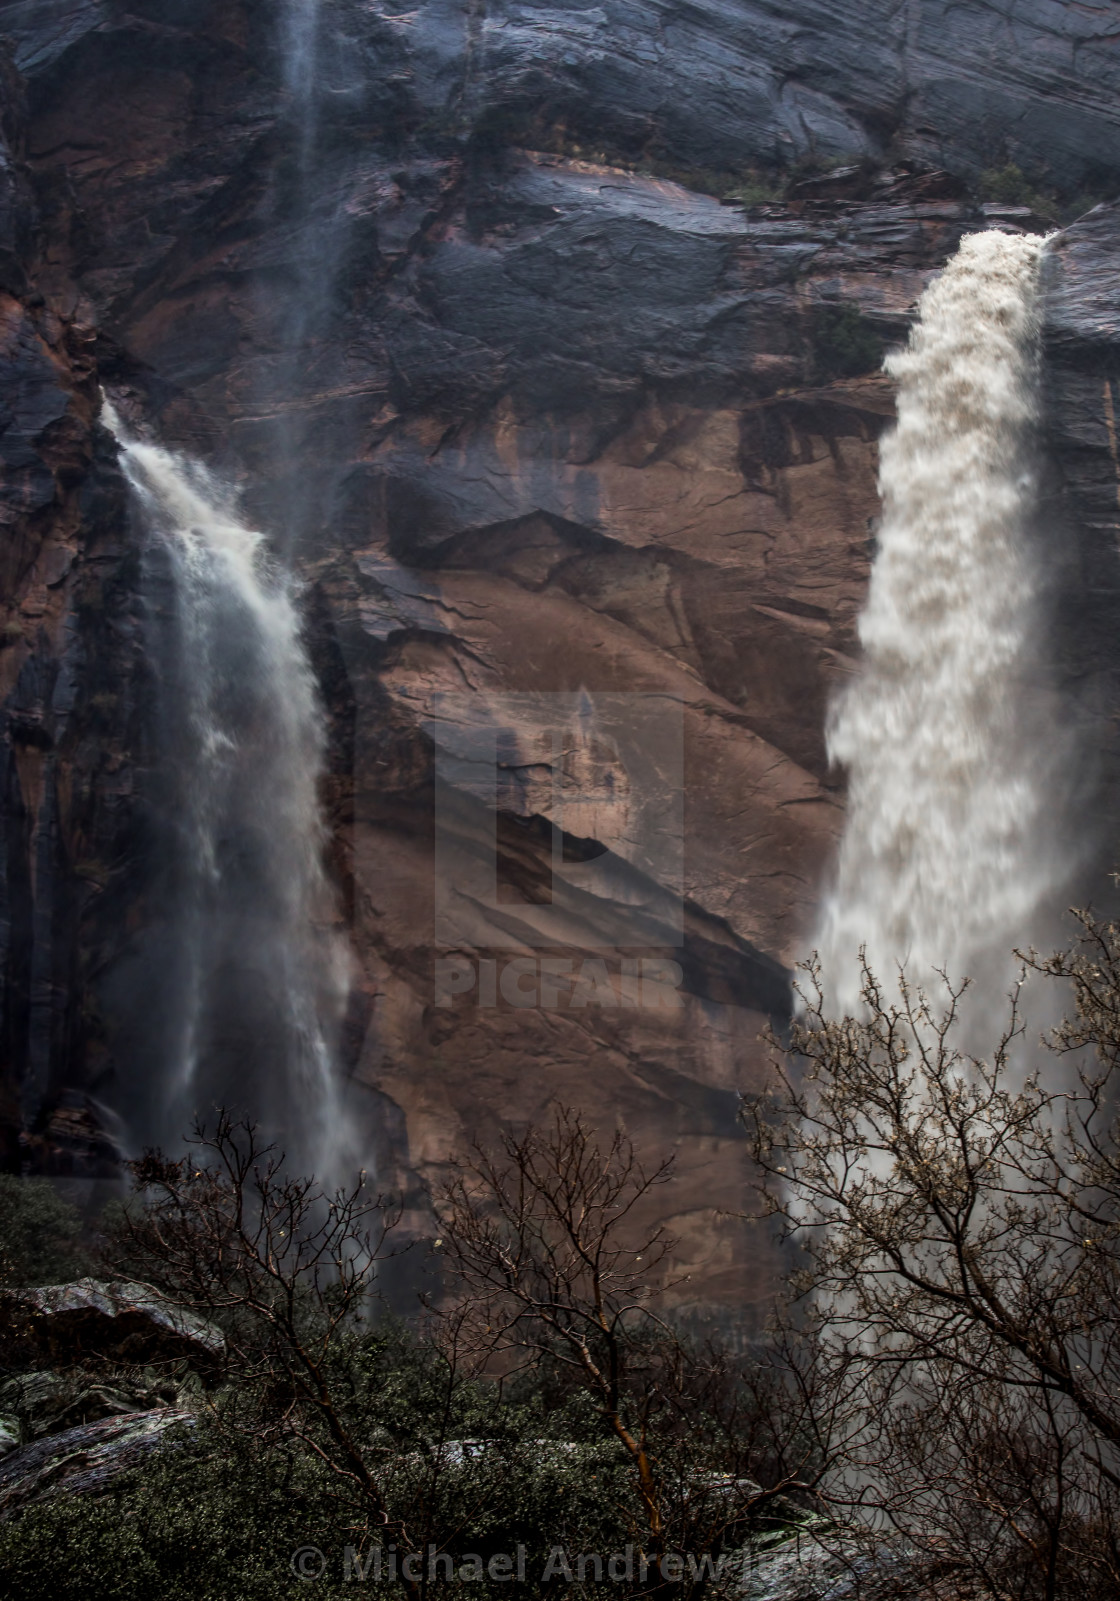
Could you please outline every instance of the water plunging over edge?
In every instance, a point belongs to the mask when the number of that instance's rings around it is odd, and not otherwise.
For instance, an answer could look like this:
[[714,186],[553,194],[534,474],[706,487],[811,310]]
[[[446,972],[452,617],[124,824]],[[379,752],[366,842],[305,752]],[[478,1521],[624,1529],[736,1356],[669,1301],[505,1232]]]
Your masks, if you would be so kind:
[[[322,864],[326,833],[319,802],[325,719],[302,637],[293,581],[269,563],[263,537],[240,521],[234,494],[199,462],[132,437],[107,401],[102,418],[119,442],[123,469],[150,539],[160,547],[170,579],[174,660],[165,674],[160,730],[175,779],[175,904],[165,909],[174,931],[176,977],[163,1035],[162,1081],[148,1099],[156,1139],[177,1139],[216,1098],[244,1108],[268,1129],[280,1128],[287,1147],[303,1166],[332,1183],[358,1160],[345,1146],[333,1041],[349,989],[348,955],[334,924],[333,896]],[[275,1017],[279,1056],[256,1081],[210,1084],[208,1056],[246,980]]]
[[837,1015],[859,1009],[861,946],[874,973],[888,985],[903,963],[910,979],[926,985],[939,968],[1002,996],[1014,947],[1032,939],[1038,916],[1072,875],[1074,851],[1060,836],[1062,762],[1069,752],[1047,682],[1042,613],[1043,577],[1030,535],[1037,490],[1030,454],[1037,411],[1039,334],[1036,306],[1043,239],[991,231],[971,235],[920,300],[920,318],[905,349],[889,357],[885,369],[900,380],[897,426],[883,440],[879,483],[884,508],[868,596],[858,627],[863,656],[854,678],[833,704],[828,727],[828,755],[848,772],[848,811],[835,874],[816,936],[827,1003]]

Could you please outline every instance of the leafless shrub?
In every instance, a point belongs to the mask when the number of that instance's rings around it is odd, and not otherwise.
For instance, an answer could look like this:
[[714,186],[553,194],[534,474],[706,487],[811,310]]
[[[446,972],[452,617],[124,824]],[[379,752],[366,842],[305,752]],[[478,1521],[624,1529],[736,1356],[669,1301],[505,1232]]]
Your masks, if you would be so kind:
[[268,1444],[287,1443],[311,1454],[329,1470],[359,1532],[374,1527],[406,1539],[372,1459],[361,1404],[362,1376],[354,1342],[400,1212],[369,1193],[362,1178],[351,1188],[328,1194],[312,1179],[290,1175],[277,1148],[261,1143],[255,1126],[220,1111],[212,1130],[198,1125],[185,1157],[174,1161],[152,1151],[132,1167],[137,1202],[124,1210],[104,1248],[112,1268],[142,1280],[177,1304],[219,1322],[227,1340],[224,1374],[244,1403],[231,1415]]
[[442,1196],[441,1223],[446,1263],[462,1294],[455,1308],[476,1349],[506,1369],[532,1365],[586,1397],[604,1437],[616,1442],[634,1493],[632,1531],[641,1553],[653,1565],[668,1551],[710,1551],[782,1517],[789,1522],[792,1503],[811,1506],[827,1457],[827,1406],[813,1394],[817,1373],[801,1351],[781,1361],[772,1353],[742,1362],[711,1346],[699,1349],[680,1338],[662,1310],[673,1243],[664,1228],[643,1229],[636,1221],[651,1193],[672,1182],[671,1161],[645,1168],[627,1137],[617,1132],[603,1147],[578,1113],[560,1106],[549,1125],[504,1140],[497,1154],[478,1145]]
[[1073,983],[1075,1014],[1051,1042],[1069,1061],[1028,1071],[1018,984],[991,1058],[977,1058],[957,1046],[963,986],[946,980],[940,1007],[901,975],[897,1003],[865,966],[862,1016],[833,1020],[828,1014],[816,965],[806,968],[803,1014],[776,1060],[775,1093],[745,1109],[757,1159],[767,1176],[768,1207],[804,1253],[795,1285],[823,1367],[820,1394],[861,1390],[862,1407],[843,1410],[826,1491],[832,1505],[875,1526],[892,1528],[993,1597],[1113,1596],[1120,1593],[1120,1145],[1114,1111],[1120,1055],[1120,933],[1085,916],[1078,949],[1032,966]]

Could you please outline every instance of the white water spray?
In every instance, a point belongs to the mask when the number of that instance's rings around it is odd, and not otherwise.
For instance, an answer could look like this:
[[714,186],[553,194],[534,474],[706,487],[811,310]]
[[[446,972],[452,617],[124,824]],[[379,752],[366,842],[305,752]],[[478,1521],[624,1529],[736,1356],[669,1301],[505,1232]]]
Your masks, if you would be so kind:
[[1030,462],[1038,368],[1037,278],[1044,241],[992,231],[972,235],[923,297],[908,347],[885,364],[900,381],[897,427],[883,441],[880,477],[883,514],[867,603],[858,627],[864,654],[858,673],[834,707],[828,732],[829,757],[847,769],[850,799],[836,875],[816,939],[829,1009],[852,1012],[860,1003],[860,946],[879,979],[889,982],[903,963],[910,979],[927,985],[938,968],[1002,992],[1014,945],[1031,940],[1038,916],[1069,875],[1072,863],[1057,834],[1058,770],[1067,748],[1053,711],[1040,647],[1042,578],[1030,538],[1037,489]]
[[[297,116],[305,120],[309,118],[315,90],[320,40],[321,0],[285,0],[282,16],[283,37],[282,42],[286,87],[294,99]],[[308,128],[306,136],[309,143],[314,131]]]
[[175,785],[168,802],[175,838],[173,905],[164,910],[174,931],[158,1090],[145,1096],[157,1138],[175,1138],[218,1100],[246,1109],[310,1168],[332,1178],[349,1160],[339,1146],[340,1112],[332,1046],[347,994],[347,962],[322,861],[325,836],[318,791],[324,756],[323,717],[289,578],[269,565],[261,536],[241,522],[233,495],[199,463],[129,436],[108,404],[102,415],[120,443],[122,465],[170,580],[170,645],[162,651],[161,754]]

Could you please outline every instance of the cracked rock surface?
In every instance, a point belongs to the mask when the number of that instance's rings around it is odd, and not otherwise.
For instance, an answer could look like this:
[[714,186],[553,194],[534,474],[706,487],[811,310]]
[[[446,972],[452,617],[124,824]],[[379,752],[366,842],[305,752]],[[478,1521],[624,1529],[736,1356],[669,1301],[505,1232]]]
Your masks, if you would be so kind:
[[[855,625],[873,552],[878,439],[894,413],[881,353],[904,336],[915,301],[967,229],[1045,224],[974,199],[977,174],[1012,161],[1066,192],[1116,193],[1120,159],[1115,6],[916,2],[463,4],[328,5],[315,103],[299,114],[280,54],[275,8],[252,0],[6,0],[0,31],[10,42],[0,165],[0,447],[2,767],[5,1159],[95,1180],[110,1177],[114,1093],[145,1061],[150,954],[163,913],[153,886],[152,681],[143,646],[144,577],[109,439],[94,424],[99,383],[169,444],[198,454],[241,485],[247,509],[304,577],[308,635],[329,721],[331,862],[356,964],[346,1066],[367,1092],[381,1183],[405,1189],[410,1224],[425,1229],[430,1188],[468,1139],[540,1117],[557,1096],[680,1158],[670,1204],[684,1299],[702,1318],[766,1300],[771,1268],[762,1246],[718,1213],[743,1206],[747,1173],[736,1095],[761,1083],[764,1023],[782,1018],[842,817],[843,792],[823,749],[827,699],[856,659]],[[652,936],[617,959],[679,961],[681,1006],[633,1006],[616,962],[613,1002],[532,1007],[466,993],[436,1005],[433,717],[503,723],[519,800],[502,803],[497,900],[458,906],[460,948],[579,964],[604,958],[586,926],[543,946],[531,928],[552,892],[552,821],[532,774],[551,729],[533,696],[642,696],[672,707],[684,737],[683,944]],[[1114,779],[1116,531],[1117,221],[1106,205],[1058,240],[1047,290],[1048,478],[1061,661],[1098,764],[1087,783],[1102,819]],[[661,890],[630,834],[600,819],[570,850],[608,850],[628,896]],[[708,191],[815,163],[816,174],[769,203],[724,205]],[[477,812],[456,802],[446,814],[467,853],[481,849]],[[254,1042],[230,1031],[230,1082]]]

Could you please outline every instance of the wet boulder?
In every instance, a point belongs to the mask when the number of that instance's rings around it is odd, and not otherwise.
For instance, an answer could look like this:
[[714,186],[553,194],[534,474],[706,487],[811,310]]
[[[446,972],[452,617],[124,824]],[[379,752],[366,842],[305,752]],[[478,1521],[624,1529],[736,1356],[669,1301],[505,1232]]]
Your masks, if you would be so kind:
[[24,1361],[44,1358],[51,1363],[64,1363],[95,1354],[118,1362],[138,1363],[182,1359],[214,1361],[224,1352],[224,1337],[212,1324],[170,1302],[142,1284],[82,1279],[67,1284],[18,1290],[0,1296],[0,1338]]
[[146,1456],[166,1442],[165,1438],[174,1427],[189,1428],[194,1419],[187,1409],[164,1407],[105,1419],[81,1425],[21,1447],[0,1460],[0,1517],[59,1493],[94,1493],[103,1489],[119,1475],[141,1463]]
[[0,1383],[0,1420],[7,1418],[16,1426],[11,1448],[102,1419],[180,1405],[184,1393],[189,1393],[190,1383],[152,1368],[92,1376],[85,1368],[77,1367],[65,1371],[43,1370],[19,1373]]

